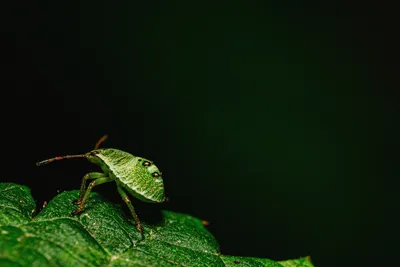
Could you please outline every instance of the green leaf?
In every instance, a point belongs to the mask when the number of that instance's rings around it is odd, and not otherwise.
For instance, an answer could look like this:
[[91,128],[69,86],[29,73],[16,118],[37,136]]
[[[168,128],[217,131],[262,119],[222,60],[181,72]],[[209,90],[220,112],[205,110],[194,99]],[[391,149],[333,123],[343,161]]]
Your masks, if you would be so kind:
[[313,267],[310,257],[305,257],[295,260],[288,260],[279,262],[282,266],[287,267]]
[[202,221],[187,215],[163,210],[163,222],[156,225],[143,224],[145,232],[145,237],[142,241],[140,234],[134,225],[126,218],[129,218],[119,206],[107,202],[98,193],[92,193],[83,213],[72,218],[69,214],[75,207],[69,203],[78,197],[78,191],[64,192],[55,197],[37,216],[33,217],[35,209],[35,203],[27,187],[10,183],[1,183],[0,188],[0,266],[155,266],[247,266],[290,267],[313,267],[308,258],[279,262],[267,259],[221,255],[218,244],[213,236],[204,228]]

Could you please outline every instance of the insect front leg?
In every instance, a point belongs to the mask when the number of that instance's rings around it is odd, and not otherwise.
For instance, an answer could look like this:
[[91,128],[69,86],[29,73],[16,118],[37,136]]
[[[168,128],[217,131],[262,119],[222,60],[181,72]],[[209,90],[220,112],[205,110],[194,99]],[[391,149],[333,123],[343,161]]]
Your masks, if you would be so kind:
[[127,194],[126,193],[118,183],[117,184],[117,188],[123,200],[127,205],[135,221],[137,229],[139,230],[142,236],[143,239],[144,237],[143,228],[133,206]]
[[82,199],[86,190],[86,186],[87,180],[91,180],[100,178],[107,177],[104,173],[96,172],[90,172],[92,173],[88,173],[83,177],[81,185],[79,198],[77,200],[70,202],[73,204],[79,205],[82,201]]
[[84,208],[85,204],[87,201],[90,195],[91,191],[94,186],[109,182],[113,181],[115,179],[106,176],[104,177],[98,178],[90,183],[85,192],[82,199],[81,197],[80,200],[80,201],[77,209],[70,213],[72,214],[69,215],[73,216],[81,212]]

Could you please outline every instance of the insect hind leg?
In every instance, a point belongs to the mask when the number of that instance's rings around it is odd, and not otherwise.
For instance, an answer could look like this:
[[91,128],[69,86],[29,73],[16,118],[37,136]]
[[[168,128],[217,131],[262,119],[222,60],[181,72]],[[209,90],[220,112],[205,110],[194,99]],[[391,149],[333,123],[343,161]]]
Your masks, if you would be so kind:
[[131,213],[131,214],[135,221],[137,229],[139,230],[142,236],[143,239],[144,237],[144,235],[143,228],[138,217],[132,204],[127,194],[123,189],[119,183],[117,183],[117,188],[123,200],[127,205]]

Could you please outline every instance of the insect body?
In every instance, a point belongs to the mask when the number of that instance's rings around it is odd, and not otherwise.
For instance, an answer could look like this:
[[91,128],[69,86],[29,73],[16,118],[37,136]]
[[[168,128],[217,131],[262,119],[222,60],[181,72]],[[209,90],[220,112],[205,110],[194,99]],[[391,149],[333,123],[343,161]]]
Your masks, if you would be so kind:
[[[143,236],[143,230],[140,221],[128,196],[127,192],[130,194],[143,201],[153,203],[160,203],[165,201],[164,186],[161,172],[153,162],[144,158],[135,156],[126,152],[117,149],[107,148],[98,149],[99,145],[108,137],[105,136],[97,143],[95,149],[85,154],[77,155],[69,155],[52,158],[37,163],[38,166],[58,160],[74,158],[85,158],[91,162],[100,166],[103,172],[92,172],[85,175],[82,181],[79,198],[72,203],[78,205],[77,209],[72,212],[70,216],[74,216],[82,211],[93,187],[108,182],[115,181],[119,192],[122,198],[127,205],[136,223],[136,226]],[[86,187],[87,180],[93,180],[90,184]]]

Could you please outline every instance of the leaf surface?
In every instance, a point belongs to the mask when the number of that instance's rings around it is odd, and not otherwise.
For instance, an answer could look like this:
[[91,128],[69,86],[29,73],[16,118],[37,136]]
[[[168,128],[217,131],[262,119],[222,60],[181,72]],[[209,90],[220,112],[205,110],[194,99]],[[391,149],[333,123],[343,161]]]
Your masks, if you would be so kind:
[[38,215],[34,217],[35,203],[27,187],[11,183],[0,183],[0,266],[161,266],[249,266],[286,267],[313,267],[308,258],[279,262],[266,259],[221,255],[217,241],[204,227],[201,221],[188,215],[167,211],[163,211],[163,221],[158,224],[150,225],[143,223],[145,233],[145,237],[142,241],[140,234],[121,207],[106,201],[97,193],[92,193],[84,210],[80,215],[72,217],[68,214],[76,208],[70,202],[78,198],[79,191],[63,192],[54,198]]

